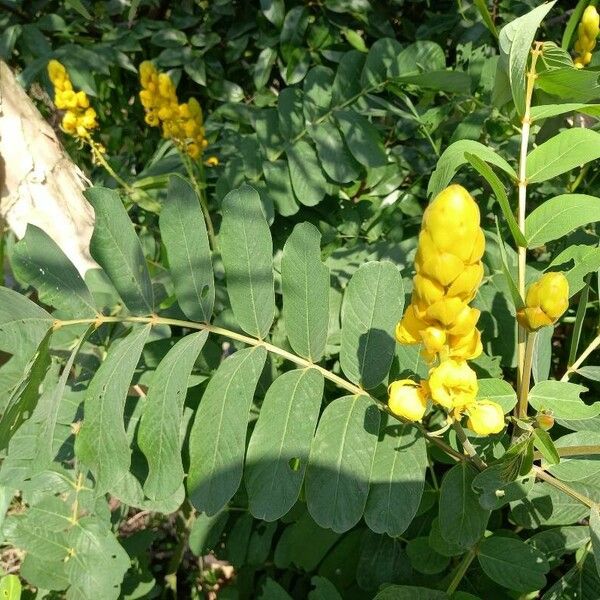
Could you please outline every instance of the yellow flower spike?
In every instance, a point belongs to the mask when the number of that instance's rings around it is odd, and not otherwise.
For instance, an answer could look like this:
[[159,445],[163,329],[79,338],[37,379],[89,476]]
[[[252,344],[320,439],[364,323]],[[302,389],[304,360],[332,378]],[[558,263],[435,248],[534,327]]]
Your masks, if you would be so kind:
[[578,38],[574,45],[574,49],[577,54],[574,63],[577,68],[582,68],[591,62],[592,58],[592,52],[596,45],[596,39],[600,32],[600,16],[594,6],[588,6],[583,13],[581,21],[578,26]]
[[468,365],[465,361],[458,361],[453,359],[449,359],[444,361],[438,366],[430,370],[428,384],[432,400],[449,410],[466,406],[474,401],[478,390],[477,377],[475,373]]
[[389,397],[388,402],[389,407],[392,413],[400,417],[413,421],[420,421],[425,413],[427,406],[427,397],[423,386],[409,379],[405,379],[392,382],[388,388],[388,393]]
[[482,400],[467,406],[466,410],[469,418],[467,424],[468,428],[480,435],[488,435],[498,433],[503,430],[505,425],[502,407],[497,403],[487,400]]
[[531,331],[535,331],[543,327],[555,323],[564,313],[568,309],[569,289],[568,281],[563,273],[550,272],[541,276],[539,280],[530,285],[526,293],[525,306],[517,312],[517,319],[522,326]]

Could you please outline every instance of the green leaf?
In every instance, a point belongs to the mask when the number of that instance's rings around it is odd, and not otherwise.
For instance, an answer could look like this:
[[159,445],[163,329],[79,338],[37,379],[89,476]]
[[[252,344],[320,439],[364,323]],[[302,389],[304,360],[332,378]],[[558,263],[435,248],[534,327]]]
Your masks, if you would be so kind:
[[365,521],[371,530],[377,533],[384,533],[393,537],[401,535],[407,528],[416,514],[420,504],[424,487],[427,464],[427,456],[425,440],[414,427],[407,425],[392,425],[384,428],[378,441],[370,479],[370,488],[364,515]]
[[363,70],[362,70],[360,82],[364,88],[368,87],[375,88],[385,83],[391,76],[399,54],[401,53],[402,48],[400,44],[397,40],[390,38],[379,38],[372,46],[368,52]]
[[125,209],[118,193],[107,188],[95,187],[85,191],[85,195],[95,210],[95,223],[94,230],[90,243],[91,254],[104,270],[117,290],[128,310],[134,314],[147,315],[154,311],[154,300],[151,280],[140,242],[135,233],[134,227]]
[[371,168],[375,167],[384,166],[387,162],[387,158],[380,134],[367,118],[354,111],[345,110],[336,112],[335,117],[344,136],[345,141],[351,153],[358,163],[365,167]]
[[572,103],[566,103],[564,104],[551,104],[535,106],[531,108],[531,118],[532,122],[549,118],[563,114],[573,112],[579,112],[590,115],[596,116],[600,115],[600,104]]
[[67,382],[72,370],[75,359],[79,352],[83,344],[95,328],[92,324],[87,332],[80,338],[71,352],[69,357],[63,368],[63,371],[55,387],[49,394],[48,410],[40,424],[40,429],[36,443],[36,451],[34,460],[40,469],[48,467],[55,458],[55,437],[58,421],[60,406],[64,396]]
[[63,253],[53,240],[42,230],[33,225],[29,224],[24,237],[16,244],[13,250],[11,264],[16,276],[37,290],[39,298],[46,304],[66,311],[74,317],[80,317],[93,316],[97,313],[93,299],[85,283],[74,266]]
[[20,600],[21,596],[22,587],[18,576],[14,575],[5,575],[0,580],[0,597],[3,600]]
[[512,21],[501,30],[499,36],[499,41],[501,52],[501,60],[505,61],[509,79],[513,100],[518,113],[522,116],[525,111],[525,97],[526,71],[532,45],[537,30],[542,20],[555,4],[555,0],[537,7],[523,16]]
[[526,541],[543,553],[551,564],[551,567],[566,554],[573,552],[588,542],[590,538],[588,526],[566,526],[547,529],[535,534]]
[[33,350],[37,347],[53,324],[54,318],[46,311],[21,294],[5,287],[0,287],[0,348],[8,352],[14,352],[16,348],[25,348]]
[[373,262],[362,264],[348,284],[344,297],[341,319],[342,325],[342,341],[340,353],[340,363],[345,374],[351,381],[368,389],[373,388],[383,381],[389,371],[393,357],[396,343],[392,335],[395,326],[401,317],[404,303],[404,290],[401,275],[397,268],[390,262]]
[[223,362],[209,382],[196,413],[189,440],[190,462],[187,484],[188,494],[193,505],[210,516],[219,512],[235,493],[241,483],[245,449],[246,434],[250,409],[255,389],[266,360],[266,350],[260,346],[237,351]]
[[85,394],[83,423],[76,439],[75,445],[76,455],[95,475],[97,494],[106,493],[119,484],[129,472],[131,457],[129,442],[124,423],[124,411],[126,398],[134,372],[151,329],[150,324],[133,331],[126,337],[113,343],[104,361],[94,375]]
[[149,387],[140,422],[137,441],[140,449],[147,458],[149,472],[143,488],[147,497],[153,500],[166,499],[174,494],[182,483],[184,478],[184,471],[181,456],[181,445],[180,434],[184,405],[190,373],[198,356],[208,337],[208,332],[202,331],[186,336],[180,340],[172,347],[156,369]]
[[314,206],[321,202],[327,193],[328,185],[323,173],[314,148],[306,140],[300,140],[286,148],[286,153],[288,160],[289,176],[294,194],[298,201],[305,206]]
[[440,573],[445,570],[449,563],[450,559],[436,552],[429,544],[428,537],[419,537],[411,540],[407,543],[406,552],[412,566],[415,571],[427,575],[432,575]]
[[342,600],[342,597],[333,583],[327,579],[319,576],[313,576],[311,579],[311,583],[315,588],[308,593],[308,600]]
[[556,465],[560,463],[560,457],[549,434],[545,431],[538,428],[534,428],[533,433],[533,441],[535,448],[537,448],[547,462],[553,465]]
[[487,510],[496,510],[504,506],[509,503],[520,499],[526,497],[533,487],[534,477],[517,477],[516,479],[507,481],[505,470],[507,463],[503,461],[490,466],[480,473],[473,479],[472,488],[479,494],[479,502],[482,507]]
[[439,158],[436,168],[432,174],[428,184],[427,193],[429,197],[434,197],[444,189],[451,181],[455,174],[461,166],[467,163],[466,153],[477,156],[481,159],[494,165],[500,168],[514,180],[518,178],[512,167],[490,147],[473,140],[460,140],[449,145]]
[[552,339],[554,332],[554,327],[545,327],[535,333],[532,363],[532,375],[535,383],[549,379],[552,359]]
[[170,177],[167,193],[168,197],[162,208],[160,216],[160,232],[168,255],[169,267],[179,305],[186,316],[193,321],[210,322],[212,315],[215,294],[211,254],[206,227],[198,199],[190,183],[181,177],[176,175]]
[[567,172],[586,163],[600,158],[600,133],[585,128],[577,127],[570,129],[564,130],[532,150],[527,157],[527,177],[528,183],[535,183],[545,181]]
[[600,402],[595,402],[590,405],[585,404],[580,397],[581,393],[587,391],[585,387],[568,382],[554,381],[541,381],[532,388],[529,395],[529,402],[532,407],[538,411],[547,410],[552,411],[554,417],[561,419],[590,419],[600,414]]
[[[556,256],[547,268],[557,267],[561,267],[569,283],[569,293],[571,298],[585,286],[584,278],[590,273],[600,269],[600,246],[576,245],[571,245]],[[570,269],[566,267],[572,261],[573,265]]]
[[517,524],[527,528],[535,528],[548,525],[569,525],[577,522],[588,514],[589,509],[580,502],[546,483],[535,483],[528,497],[511,504],[511,520]]
[[94,18],[92,16],[81,0],[65,0],[65,5],[77,12],[86,19],[91,20]]
[[229,512],[226,510],[211,516],[209,516],[204,513],[199,514],[194,521],[190,530],[189,543],[189,548],[194,555],[199,557],[204,556],[216,548],[229,517]]
[[485,25],[495,38],[498,38],[498,32],[489,11],[485,0],[474,0],[474,3],[482,18]]
[[383,588],[372,600],[450,600],[450,597],[444,592],[423,587],[394,585],[390,585]]
[[365,64],[366,56],[360,51],[352,50],[343,54],[338,66],[332,87],[332,106],[339,106],[361,95],[362,89],[360,78],[361,73]]
[[292,600],[292,597],[286,592],[284,588],[272,579],[268,577],[262,587],[262,592],[257,596],[257,600]]
[[280,133],[285,140],[292,141],[301,134],[304,129],[305,123],[303,108],[303,92],[297,87],[286,87],[279,95],[277,106]]
[[594,558],[589,554],[583,560],[583,565],[578,562],[544,594],[543,600],[569,600],[592,599],[600,597],[600,580]]
[[550,199],[534,209],[526,218],[525,227],[528,247],[536,248],[550,241],[558,239],[577,228],[600,220],[600,198],[583,194],[563,194]]
[[590,535],[592,544],[592,548],[596,565],[596,569],[600,572],[600,509],[598,504],[595,504],[591,509],[589,523]]
[[600,93],[599,75],[597,71],[590,69],[578,69],[570,67],[548,70],[538,74],[536,81],[536,88],[548,93],[568,102],[587,102],[597,100]]
[[281,272],[283,296],[283,316],[287,335],[291,346],[296,353],[312,362],[318,362],[322,357],[325,350],[327,339],[329,315],[329,270],[321,261],[320,241],[321,235],[317,228],[309,223],[299,223],[294,229],[285,244],[281,264]]
[[480,400],[490,400],[497,403],[502,407],[504,414],[508,414],[517,403],[517,396],[515,391],[509,383],[501,379],[485,378],[478,380],[479,389],[476,397]]
[[479,562],[484,572],[495,582],[509,589],[524,593],[541,589],[547,584],[545,575],[549,570],[549,565],[544,555],[538,550],[520,540],[501,536],[490,536],[480,543],[477,554]]
[[400,76],[395,79],[395,82],[414,85],[424,89],[443,91],[450,93],[469,94],[471,89],[471,78],[469,74],[459,70],[454,71],[444,70],[439,71],[433,71],[411,75]]
[[115,600],[120,597],[120,585],[126,572],[130,566],[130,559],[111,531],[90,515],[79,519],[78,526],[71,529],[68,536],[68,542],[74,550],[74,555],[65,561],[65,571],[71,583],[67,598],[80,598],[84,600],[92,600],[100,598],[108,600]]
[[400,539],[374,533],[368,530],[363,530],[360,542],[360,553],[358,563],[356,567],[356,581],[361,589],[370,592],[378,590],[383,584],[404,579],[411,574],[405,551]]
[[4,408],[0,424],[0,449],[5,449],[12,437],[24,421],[30,418],[40,396],[40,388],[52,361],[48,350],[53,331],[49,329],[39,344],[35,353],[25,369],[22,378],[9,395],[8,399],[3,401]]
[[331,106],[332,88],[334,74],[332,70],[327,67],[321,65],[317,65],[310,69],[305,78],[303,84],[304,97],[303,108],[304,115],[307,122],[313,123],[328,112]]
[[509,292],[514,306],[516,310],[520,309],[524,305],[524,301],[521,297],[520,293],[514,278],[512,272],[508,259],[503,237],[502,237],[500,232],[497,218],[495,219],[496,231],[496,239],[500,253],[502,269]]
[[283,25],[285,14],[285,7],[284,0],[260,0],[260,4],[261,10],[267,19],[274,25],[279,28]]
[[472,488],[472,484],[477,472],[466,461],[462,461],[447,472],[441,484],[439,506],[439,526],[442,537],[447,541],[460,545],[465,548],[471,548],[484,535],[490,512],[481,507],[477,497]]
[[261,207],[260,197],[252,187],[245,185],[231,192],[224,198],[222,207],[223,217],[220,233],[220,245],[226,276],[229,297],[234,314],[242,329],[249,334],[262,339],[267,336],[273,320],[275,308],[273,274],[272,241],[270,231]]
[[[574,481],[581,480],[594,475],[600,472],[600,454],[593,453],[589,454],[582,453],[581,455],[573,456],[565,456],[561,458],[560,463],[548,467],[549,472],[556,477],[563,481]],[[579,431],[561,436],[555,443],[556,448],[568,448],[574,446],[583,446],[600,447],[600,434],[594,431]]]
[[267,85],[270,79],[272,68],[277,59],[277,51],[273,48],[264,48],[257,57],[254,67],[253,79],[256,89],[259,90]]
[[322,527],[330,528],[337,532],[344,532],[357,524],[364,512],[369,490],[369,478],[376,448],[380,417],[379,410],[369,397],[363,395],[339,397],[326,407],[321,417],[311,449],[308,469],[306,476],[306,494],[308,509],[314,520]]
[[340,131],[331,121],[325,121],[309,128],[309,132],[316,146],[318,157],[326,174],[334,181],[340,183],[349,183],[357,179],[360,175],[361,171],[361,167],[352,156],[349,150],[345,144]]
[[247,450],[245,479],[250,511],[255,518],[273,521],[285,515],[293,506],[298,498],[308,462],[311,445],[320,411],[324,382],[322,375],[314,369],[288,371],[276,379],[267,392]]
[[271,162],[264,162],[262,167],[264,173],[266,186],[264,192],[261,189],[261,194],[266,194],[277,210],[277,212],[283,216],[290,216],[297,213],[299,208],[292,186],[289,164],[286,160],[278,160]]
[[524,247],[528,246],[524,235],[520,230],[512,210],[503,184],[488,164],[475,155],[469,153],[465,153],[465,157],[471,164],[486,180],[489,184],[497,199],[507,224],[517,245]]

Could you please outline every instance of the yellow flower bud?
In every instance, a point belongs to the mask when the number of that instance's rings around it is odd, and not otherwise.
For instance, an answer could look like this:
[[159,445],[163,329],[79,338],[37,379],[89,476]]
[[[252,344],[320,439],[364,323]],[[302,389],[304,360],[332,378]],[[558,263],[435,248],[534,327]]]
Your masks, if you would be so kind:
[[202,123],[203,118],[201,106],[195,98],[190,98],[188,102],[188,106],[190,115],[199,120],[200,123]]
[[395,332],[396,339],[399,343],[406,344],[415,344],[421,342],[420,331],[428,326],[428,324],[418,318],[415,312],[413,303],[407,308],[403,317],[396,327]]
[[205,165],[210,167],[214,167],[219,165],[219,161],[218,157],[214,156],[209,156],[204,163]]
[[500,405],[494,402],[487,400],[483,400],[472,404],[467,407],[467,412],[469,417],[467,425],[471,430],[480,435],[488,435],[498,433],[504,429],[505,424],[503,411]]
[[468,365],[465,361],[457,361],[453,359],[449,359],[444,361],[438,366],[430,370],[428,384],[432,400],[437,403],[448,409],[459,409],[474,401],[478,390],[477,377],[475,373]]
[[414,277],[414,292],[425,304],[432,304],[444,297],[444,288],[434,280],[422,275],[418,274]]
[[550,272],[543,275],[528,288],[525,300],[525,307],[518,311],[517,318],[522,326],[532,331],[554,323],[564,314],[568,307],[569,289],[568,281],[563,273]]
[[196,143],[192,143],[188,144],[187,149],[186,149],[188,154],[191,158],[195,159],[199,157],[201,153],[201,151],[199,147]]
[[143,87],[147,87],[152,80],[152,78],[157,74],[156,69],[153,64],[149,61],[143,61],[139,67],[140,77],[140,81]]
[[463,271],[451,284],[447,291],[448,296],[455,296],[469,303],[475,296],[483,277],[483,265],[479,262],[476,264],[467,266]]
[[152,127],[155,127],[159,125],[159,119],[155,112],[153,111],[146,114],[144,119],[146,123],[147,124]]
[[423,229],[427,230],[438,249],[443,252],[451,252],[457,255],[461,260],[466,261],[471,252],[474,236],[479,229],[480,217],[479,208],[469,193],[462,186],[455,184],[449,186],[437,195],[427,208],[423,217]]
[[481,332],[475,328],[468,334],[464,335],[448,336],[448,356],[457,360],[470,360],[476,358],[482,354],[483,350],[481,339]]
[[64,131],[72,135],[75,133],[77,125],[77,117],[72,111],[68,111],[64,114],[61,125]]
[[77,105],[80,108],[85,109],[89,107],[89,100],[86,93],[84,91],[80,91],[76,93]]
[[446,332],[442,329],[432,326],[424,328],[419,332],[424,344],[427,353],[432,354],[439,353],[446,343]]
[[427,399],[423,387],[417,383],[409,379],[405,379],[392,382],[388,389],[389,398],[388,403],[391,412],[396,415],[412,421],[420,421],[425,413],[427,405]]
[[49,78],[55,87],[58,87],[58,84],[62,83],[68,76],[65,67],[58,61],[53,59],[48,62],[47,69]]

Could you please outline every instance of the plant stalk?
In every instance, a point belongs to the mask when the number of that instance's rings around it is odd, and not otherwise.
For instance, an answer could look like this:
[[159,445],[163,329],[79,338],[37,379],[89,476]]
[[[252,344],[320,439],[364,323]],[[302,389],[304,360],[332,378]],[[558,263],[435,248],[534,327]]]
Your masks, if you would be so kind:
[[[525,111],[522,120],[518,183],[518,225],[521,232],[525,236],[526,201],[527,193],[527,156],[531,122],[531,106],[536,74],[536,64],[541,51],[542,43],[536,42],[531,52],[531,65],[526,77]],[[519,323],[518,328],[518,362],[517,385],[520,390],[524,372],[526,336],[526,330]],[[525,298],[526,247],[518,246],[518,286],[521,297]]]
[[468,438],[463,428],[459,422],[455,421],[452,426],[456,433],[458,438],[460,441],[463,448],[475,466],[482,471],[487,467],[486,463],[480,457]]
[[475,546],[467,552],[458,566],[454,575],[446,591],[449,596],[455,592],[475,557],[477,553],[477,547]]
[[568,381],[570,375],[578,369],[581,365],[588,357],[591,353],[595,351],[600,345],[600,334],[597,334],[596,336],[575,362],[569,367],[561,379],[561,381]]
[[519,385],[518,392],[518,398],[517,415],[521,420],[527,416],[528,402],[528,395],[532,370],[533,355],[535,346],[536,334],[535,332],[530,332],[526,337],[526,341],[524,361],[522,375]]

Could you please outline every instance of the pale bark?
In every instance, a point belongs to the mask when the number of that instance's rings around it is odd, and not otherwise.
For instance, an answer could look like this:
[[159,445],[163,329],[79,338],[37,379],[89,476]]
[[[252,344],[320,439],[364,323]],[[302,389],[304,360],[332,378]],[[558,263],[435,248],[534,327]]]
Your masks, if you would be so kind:
[[89,243],[93,227],[93,210],[81,193],[90,183],[64,151],[53,129],[44,119],[6,64],[0,61],[0,218],[20,239],[25,233],[27,224],[31,223],[45,231],[57,244],[82,274],[96,265],[89,253]]

